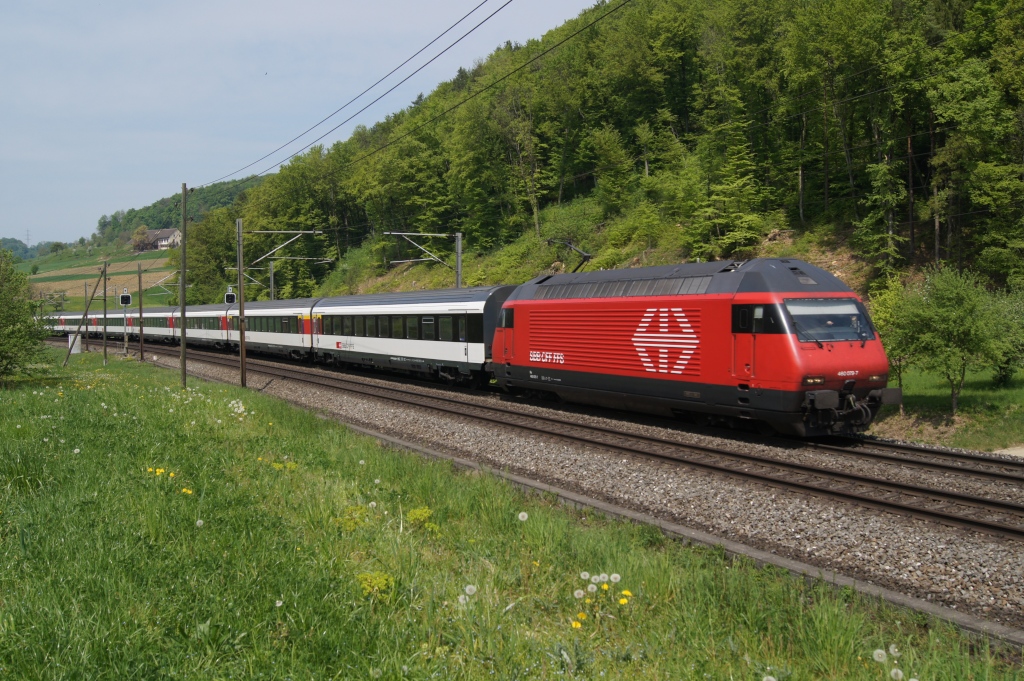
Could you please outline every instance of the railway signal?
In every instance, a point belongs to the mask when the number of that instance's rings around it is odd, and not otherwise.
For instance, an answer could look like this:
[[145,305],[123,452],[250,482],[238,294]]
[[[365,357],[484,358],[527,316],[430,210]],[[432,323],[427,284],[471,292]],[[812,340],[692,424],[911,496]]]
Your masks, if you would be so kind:
[[224,297],[224,303],[228,305],[235,304],[236,302],[236,295],[233,291],[233,287],[228,285],[228,290]]

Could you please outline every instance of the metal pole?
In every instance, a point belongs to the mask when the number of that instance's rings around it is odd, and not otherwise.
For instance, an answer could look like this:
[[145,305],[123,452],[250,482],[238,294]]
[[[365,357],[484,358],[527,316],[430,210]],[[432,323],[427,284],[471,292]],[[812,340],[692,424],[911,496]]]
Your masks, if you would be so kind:
[[145,362],[144,355],[144,332],[143,309],[143,300],[142,277],[141,262],[138,263],[139,315],[138,329],[139,331],[139,357],[141,362]]
[[[82,326],[85,325],[88,331],[87,317],[88,311],[98,290],[99,283],[102,277],[102,273],[98,275],[97,282],[95,283],[92,297],[87,296],[85,308],[84,310],[78,326],[74,335],[78,337],[81,333]],[[73,346],[70,346],[62,366],[66,367],[69,360],[72,349]],[[86,282],[86,294],[88,286]],[[86,333],[83,337],[88,335]]]
[[107,279],[107,263],[104,261],[103,270],[103,281],[104,285],[103,298],[103,330],[102,334],[103,350],[103,363],[105,367],[108,361],[107,356],[107,288],[108,284]]
[[271,301],[275,300],[274,273],[274,261],[270,260],[269,270],[270,278],[270,299]]
[[[92,299],[89,296],[88,285],[87,280],[84,284],[84,299],[86,303],[85,311],[87,312]],[[90,351],[88,342],[89,328],[87,323],[86,326],[86,332],[83,337],[83,351],[87,353]],[[95,296],[96,288],[95,286],[93,295]],[[99,282],[97,280],[97,287]]]
[[456,288],[461,288],[462,276],[462,240],[463,234],[457,231],[456,236]]
[[186,378],[187,373],[186,344],[186,244],[187,210],[186,206],[187,198],[187,189],[186,184],[182,182],[181,197],[182,219],[180,254],[179,292],[180,320],[180,368],[182,389],[186,388],[187,383]]
[[239,346],[240,368],[240,385],[246,388],[246,366],[245,333],[244,294],[243,259],[242,219],[236,219],[237,251],[238,288],[239,322]]

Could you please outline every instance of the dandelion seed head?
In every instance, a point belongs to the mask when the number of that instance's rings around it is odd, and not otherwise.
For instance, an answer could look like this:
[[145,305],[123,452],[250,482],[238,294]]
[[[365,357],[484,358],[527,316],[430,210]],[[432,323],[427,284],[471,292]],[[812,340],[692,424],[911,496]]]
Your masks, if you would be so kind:
[[475,594],[477,590],[477,586],[471,584],[466,586],[464,590],[467,595],[471,596]]
[[78,454],[80,453],[80,449],[79,448],[75,448],[73,451],[74,454]]
[[278,607],[284,606],[283,605],[283,601],[281,600],[276,600],[275,602],[275,606]]
[[359,463],[361,465],[365,465],[365,460],[360,460]]
[[896,658],[898,658],[901,654],[899,650],[895,644],[890,644],[888,650],[889,654]]
[[459,603],[464,605],[469,601],[468,596],[464,594],[459,594],[458,599]]
[[893,668],[890,672],[890,677],[895,681],[902,681],[904,675],[902,671],[898,668]]
[[597,592],[597,588],[596,584],[591,584],[587,586],[587,591],[591,593]]
[[203,527],[204,522],[203,521],[202,519],[198,519],[196,522],[196,527],[199,528]]
[[767,675],[763,677],[762,681],[777,681],[775,677],[773,676]]
[[524,522],[528,519],[528,515],[527,512],[523,511],[518,514],[518,518],[519,520]]
[[873,653],[873,658],[876,662],[880,663],[884,663],[886,661],[887,657],[886,651],[881,649],[876,649]]
[[605,582],[609,581],[609,575],[605,574],[607,573],[602,573],[600,576],[600,581]]
[[371,501],[368,505],[370,509],[376,508],[377,505],[376,502]]
[[600,575],[593,575],[590,579],[590,580],[593,584],[597,584],[600,580]]
[[574,597],[577,599],[581,599],[584,597],[584,593],[586,593],[581,589],[577,589],[574,593]]
[[610,577],[610,581],[613,583],[617,583],[620,581],[621,577],[618,573],[613,573]]
[[585,580],[589,580],[590,576],[589,572],[584,571],[580,573],[580,575],[581,579]]
[[381,481],[379,480],[381,479],[375,479],[374,483],[377,485],[379,485]]

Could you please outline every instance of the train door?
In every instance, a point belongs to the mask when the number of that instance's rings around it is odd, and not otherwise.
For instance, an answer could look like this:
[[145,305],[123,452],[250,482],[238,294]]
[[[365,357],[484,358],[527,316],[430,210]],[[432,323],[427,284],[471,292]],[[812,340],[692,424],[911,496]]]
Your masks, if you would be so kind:
[[733,361],[732,372],[734,377],[739,380],[749,380],[755,376],[755,353],[756,337],[754,333],[755,323],[755,315],[763,318],[764,307],[759,305],[734,305],[732,313]]
[[514,360],[514,308],[506,307],[500,311],[497,328],[501,331],[502,339],[501,362],[510,363]]

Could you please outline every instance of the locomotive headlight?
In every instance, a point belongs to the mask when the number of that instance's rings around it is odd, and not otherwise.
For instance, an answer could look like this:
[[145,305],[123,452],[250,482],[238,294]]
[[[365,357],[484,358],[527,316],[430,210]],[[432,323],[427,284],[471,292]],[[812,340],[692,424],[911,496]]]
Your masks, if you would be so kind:
[[803,379],[803,385],[823,385],[825,382],[825,376],[805,376]]
[[887,382],[888,378],[888,374],[878,374],[869,376],[868,381],[871,382]]

